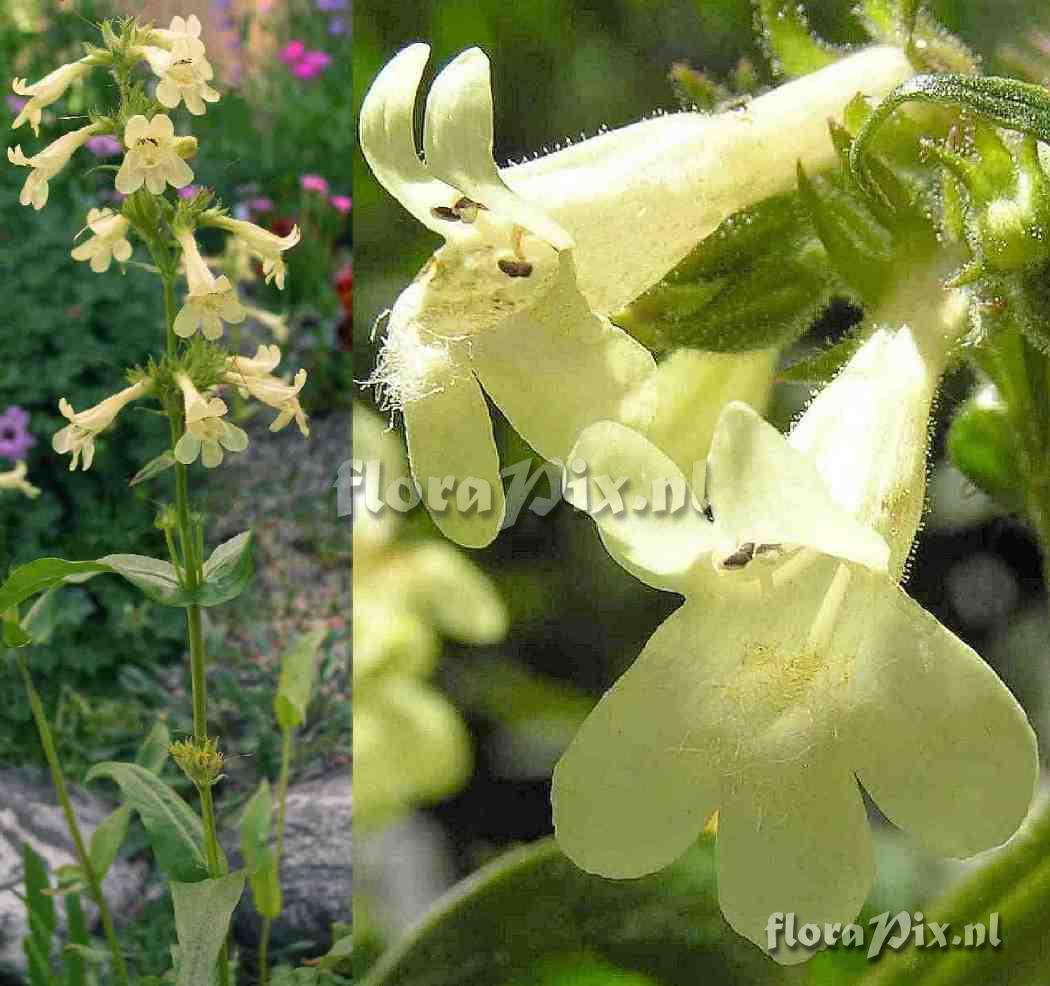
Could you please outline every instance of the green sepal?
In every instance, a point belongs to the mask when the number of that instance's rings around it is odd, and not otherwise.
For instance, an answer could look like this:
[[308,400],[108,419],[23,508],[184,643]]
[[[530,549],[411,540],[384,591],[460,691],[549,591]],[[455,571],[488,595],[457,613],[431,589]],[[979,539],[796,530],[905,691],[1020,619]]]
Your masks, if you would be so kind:
[[1040,266],[1003,275],[993,280],[989,279],[987,286],[992,288],[996,297],[1006,303],[1009,316],[1033,346],[1042,353],[1050,356],[1050,263],[1045,262]]
[[776,379],[781,382],[807,384],[815,387],[824,386],[832,381],[841,369],[860,348],[865,340],[859,335],[850,335],[810,356],[804,357],[778,373]]
[[992,405],[972,399],[965,404],[952,421],[947,438],[947,450],[952,463],[976,486],[1012,513],[1023,510],[1025,484],[1015,431],[1005,407]]
[[612,321],[657,353],[685,347],[724,352],[738,352],[788,345],[800,337],[827,303],[837,282],[826,254],[796,195],[781,195],[726,219],[713,234],[701,242],[666,278],[612,316]]
[[878,41],[904,48],[912,64],[921,72],[948,71],[970,74],[976,73],[979,67],[976,55],[957,37],[949,33],[921,8],[921,0],[862,0],[855,10],[870,35]]
[[842,53],[815,36],[810,30],[801,4],[796,0],[756,0],[756,13],[761,27],[763,41],[776,72],[787,77],[799,77],[820,69],[839,59]]

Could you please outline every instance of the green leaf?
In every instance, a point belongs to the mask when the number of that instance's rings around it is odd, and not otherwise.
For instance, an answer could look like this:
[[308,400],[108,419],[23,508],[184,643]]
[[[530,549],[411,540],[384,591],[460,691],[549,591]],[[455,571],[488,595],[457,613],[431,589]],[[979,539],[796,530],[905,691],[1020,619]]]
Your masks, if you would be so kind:
[[149,462],[139,470],[129,482],[129,487],[133,487],[157,476],[175,465],[176,460],[171,450],[167,450]]
[[836,61],[840,56],[832,47],[812,34],[806,19],[802,4],[795,0],[758,0],[756,5],[765,41],[777,72],[790,77],[798,77],[820,69]]
[[37,593],[62,584],[81,583],[98,574],[105,573],[120,575],[154,601],[170,606],[188,606],[194,599],[180,587],[175,570],[170,563],[145,556],[126,554],[113,554],[91,561],[71,561],[55,558],[42,558],[15,568],[0,588],[0,612],[13,608]]
[[560,956],[586,953],[627,972],[646,975],[667,986],[695,986],[708,983],[720,986],[754,986],[771,981],[781,973],[760,951],[728,930],[719,908],[715,880],[714,839],[704,836],[694,848],[661,872],[638,880],[612,881],[582,872],[564,856],[550,839],[507,853],[452,890],[399,945],[387,953],[371,971],[358,980],[358,986],[489,986],[519,977],[530,983],[529,974]]
[[328,952],[317,963],[318,969],[337,971],[344,970],[349,972],[349,963],[352,953],[352,936],[348,933],[336,939]]
[[65,897],[65,905],[67,920],[67,935],[69,940],[62,952],[65,986],[86,986],[85,971],[85,959],[80,949],[90,950],[87,926],[79,894],[71,894]]
[[251,531],[245,531],[221,544],[215,549],[203,567],[203,583],[198,592],[196,601],[202,606],[209,607],[230,601],[240,595],[247,586],[253,573],[253,535]]
[[241,841],[242,851],[256,909],[264,917],[275,919],[280,915],[282,908],[282,898],[276,857],[270,845],[272,813],[272,803],[269,783],[264,778],[245,807],[241,822]]
[[103,879],[115,860],[118,852],[127,834],[132,812],[132,805],[124,804],[116,809],[100,822],[92,834],[88,855],[99,881]]
[[145,739],[136,754],[135,763],[158,775],[168,760],[171,741],[170,732],[164,720],[158,719]]
[[808,384],[814,386],[824,386],[834,378],[842,367],[861,347],[863,340],[859,335],[850,335],[836,343],[821,350],[817,353],[802,359],[777,374],[777,379],[784,382]]
[[661,986],[649,976],[619,969],[607,962],[585,954],[558,957],[542,963],[539,968],[523,977],[516,977],[502,986]]
[[947,436],[947,450],[953,464],[974,484],[1011,511],[1023,510],[1025,485],[1015,433],[1005,407],[984,405],[974,400],[967,402],[953,420]]
[[275,715],[282,729],[294,729],[305,721],[315,670],[317,652],[328,631],[321,628],[302,635],[290,649],[283,655],[278,690],[274,700]]
[[244,871],[237,871],[218,878],[189,883],[171,882],[171,888],[179,950],[178,971],[176,981],[177,986],[214,986],[219,952],[228,932],[231,916],[243,892],[245,881]]
[[203,827],[200,818],[176,792],[147,769],[136,764],[105,762],[91,768],[86,776],[88,782],[101,778],[108,778],[119,784],[124,799],[138,814],[147,832],[158,864],[169,879],[189,883],[207,879],[208,869],[204,847]]
[[57,628],[63,626],[70,627],[77,626],[96,609],[84,590],[64,588],[57,586],[43,593],[33,604],[21,621],[22,627],[37,645],[46,644]]
[[23,857],[25,892],[24,902],[27,912],[29,933],[23,940],[23,947],[27,960],[27,973],[31,986],[52,986],[50,955],[56,923],[54,901],[47,892],[50,888],[47,863],[27,842],[23,847]]
[[1050,92],[1040,86],[1000,77],[979,77],[952,73],[917,75],[901,84],[878,105],[861,128],[850,151],[850,169],[860,182],[866,182],[866,156],[869,145],[880,128],[899,106],[912,101],[956,105],[968,109],[989,123],[1035,136],[1044,142],[1050,140]]
[[4,645],[11,648],[20,648],[32,643],[32,638],[15,619],[4,618],[2,636]]

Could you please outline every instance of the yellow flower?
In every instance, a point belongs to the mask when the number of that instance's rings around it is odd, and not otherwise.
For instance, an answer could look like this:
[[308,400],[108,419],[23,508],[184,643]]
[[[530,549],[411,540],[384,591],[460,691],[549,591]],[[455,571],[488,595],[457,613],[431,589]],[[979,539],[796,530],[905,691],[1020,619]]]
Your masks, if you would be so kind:
[[181,247],[188,287],[188,295],[174,322],[174,333],[183,338],[189,338],[200,328],[206,338],[210,340],[218,339],[222,334],[224,321],[233,324],[242,322],[246,316],[234,286],[226,275],[214,276],[201,255],[192,230],[181,230],[176,234]]
[[87,226],[93,234],[91,238],[71,251],[72,259],[79,261],[90,260],[91,269],[96,272],[104,272],[108,270],[113,258],[123,262],[129,260],[132,254],[132,246],[127,237],[130,222],[121,215],[107,208],[91,208],[87,217]]
[[150,387],[149,380],[143,380],[112,395],[93,407],[76,413],[66,398],[62,398],[59,403],[59,411],[70,423],[55,434],[52,441],[53,449],[60,454],[72,453],[70,471],[75,470],[81,458],[85,472],[91,466],[94,454],[94,441],[97,435],[107,428],[126,405],[146,394]]
[[203,224],[217,227],[232,233],[248,250],[251,254],[259,258],[262,262],[266,282],[275,281],[279,289],[283,289],[285,281],[285,265],[282,257],[282,253],[298,244],[301,238],[301,232],[298,226],[294,226],[286,236],[280,237],[250,222],[234,219],[217,212],[210,212],[203,217]]
[[152,194],[157,195],[163,193],[168,183],[178,189],[190,184],[193,179],[193,173],[180,154],[180,138],[176,138],[172,121],[165,114],[157,114],[150,120],[139,114],[128,120],[123,140],[127,150],[114,184],[119,192],[128,195],[145,185]]
[[222,419],[228,410],[227,405],[219,397],[207,398],[200,393],[189,377],[182,373],[177,373],[175,379],[183,393],[184,403],[185,432],[177,442],[174,451],[175,459],[186,465],[192,464],[199,456],[205,468],[215,468],[224,460],[223,448],[235,452],[244,451],[248,445],[248,436],[243,430]]
[[25,157],[20,145],[7,149],[8,159],[13,164],[32,168],[24,184],[19,200],[22,205],[32,205],[35,210],[41,210],[48,200],[50,179],[63,169],[75,152],[94,134],[104,128],[98,124],[93,124],[64,135],[32,157]]
[[190,113],[202,116],[205,112],[205,102],[212,103],[217,102],[221,95],[208,84],[214,76],[213,68],[204,56],[202,45],[198,55],[196,47],[181,39],[174,41],[169,51],[151,46],[144,46],[136,49],[136,53],[147,61],[159,80],[156,90],[156,99],[168,109],[176,108],[183,101]]
[[202,25],[197,15],[192,14],[187,18],[175,15],[167,29],[157,28],[150,31],[147,40],[152,43],[171,49],[180,46],[186,50],[191,57],[198,58],[203,58],[205,54],[205,47],[200,38],[202,31]]
[[40,493],[40,489],[34,486],[25,479],[27,469],[25,461],[17,461],[13,470],[0,473],[0,490],[15,490],[22,493],[30,499],[37,497]]
[[298,370],[291,385],[270,373],[280,361],[280,349],[275,345],[260,345],[254,358],[227,357],[228,369],[224,377],[225,382],[236,385],[244,395],[249,395],[278,410],[280,415],[270,424],[270,430],[274,432],[281,430],[294,418],[303,436],[309,435],[306,415],[299,402],[298,395],[305,384],[307,376],[305,368]]
[[12,124],[11,129],[17,129],[26,122],[30,123],[35,135],[39,136],[39,128],[43,109],[61,98],[71,83],[89,72],[93,63],[89,56],[72,63],[64,64],[33,85],[29,85],[26,79],[13,79],[13,90],[17,95],[30,98]]

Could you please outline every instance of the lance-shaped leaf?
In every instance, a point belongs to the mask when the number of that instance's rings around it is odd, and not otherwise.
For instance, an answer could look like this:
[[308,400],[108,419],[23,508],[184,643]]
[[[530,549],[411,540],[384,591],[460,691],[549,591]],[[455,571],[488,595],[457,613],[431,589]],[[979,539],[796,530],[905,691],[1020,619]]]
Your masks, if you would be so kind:
[[274,702],[275,714],[282,729],[293,729],[304,723],[314,676],[317,652],[328,631],[320,629],[302,635],[283,657],[278,689]]
[[841,57],[841,53],[819,39],[811,32],[805,16],[803,6],[796,0],[758,0],[756,5],[761,23],[763,36],[776,69],[780,73],[789,77],[799,77],[827,66]]
[[219,545],[203,565],[203,582],[196,596],[196,600],[201,606],[210,607],[232,600],[244,591],[253,573],[253,535],[251,531],[245,531]]
[[282,898],[276,857],[270,845],[272,810],[272,800],[268,782],[264,779],[245,807],[241,823],[241,840],[242,852],[256,910],[265,918],[275,919],[281,914]]
[[245,881],[244,871],[237,871],[218,878],[189,883],[171,882],[171,889],[179,947],[176,986],[212,986],[220,950],[228,932],[231,916],[243,892]]
[[28,980],[31,986],[51,986],[50,955],[56,923],[54,901],[48,892],[50,885],[46,861],[27,843],[23,845],[23,858],[25,893],[24,900],[28,918],[29,934],[23,940],[23,949],[27,959]]
[[184,800],[169,786],[144,767],[131,763],[104,762],[91,768],[86,776],[88,782],[102,777],[114,780],[120,787],[125,801],[137,812],[145,827],[158,863],[169,879],[189,883],[207,879],[208,867],[204,847],[203,827],[200,819]]
[[167,450],[146,464],[133,476],[128,485],[132,487],[155,477],[175,465],[176,461],[171,450]]

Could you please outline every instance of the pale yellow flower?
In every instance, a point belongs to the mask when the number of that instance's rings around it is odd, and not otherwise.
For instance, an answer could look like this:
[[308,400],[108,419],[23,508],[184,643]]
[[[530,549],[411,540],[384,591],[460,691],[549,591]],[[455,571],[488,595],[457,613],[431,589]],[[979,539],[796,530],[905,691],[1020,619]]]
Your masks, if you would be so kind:
[[76,413],[66,398],[62,398],[59,403],[60,413],[71,422],[55,434],[52,441],[53,449],[60,454],[72,453],[70,471],[77,469],[78,461],[82,461],[85,472],[91,466],[94,454],[94,441],[97,435],[107,428],[126,405],[148,393],[151,381],[143,380],[114,394],[92,407]]
[[232,233],[251,253],[262,261],[266,282],[275,281],[279,289],[284,288],[286,268],[282,256],[283,252],[295,246],[301,240],[301,231],[297,225],[285,236],[281,237],[250,222],[234,219],[217,212],[210,212],[203,217],[203,224],[217,227]]
[[119,192],[129,195],[144,185],[154,195],[162,194],[169,183],[175,188],[183,188],[193,181],[193,173],[180,154],[180,138],[176,137],[171,119],[163,114],[157,114],[150,120],[139,114],[128,120],[123,140],[127,150],[114,184]]
[[35,210],[41,210],[49,198],[49,180],[63,169],[73,155],[92,135],[104,129],[100,124],[92,124],[62,136],[32,157],[26,157],[19,144],[7,150],[8,158],[12,164],[28,167],[32,169],[24,184],[19,200],[22,205],[32,205]]
[[298,370],[291,384],[270,373],[280,360],[280,349],[276,346],[260,345],[254,358],[227,357],[228,370],[224,377],[225,382],[236,385],[245,396],[249,395],[278,410],[279,414],[269,427],[274,432],[281,430],[294,418],[302,434],[306,437],[309,433],[306,415],[300,404],[298,396],[306,382],[307,374],[305,369]]
[[132,246],[127,237],[130,224],[126,218],[110,209],[91,208],[87,217],[87,228],[93,233],[92,237],[72,250],[71,255],[74,260],[81,261],[89,260],[93,271],[104,272],[108,270],[114,258],[121,262],[127,261],[132,256]]
[[214,77],[214,70],[203,54],[203,47],[198,55],[195,48],[184,40],[176,40],[168,50],[152,46],[144,46],[136,49],[136,54],[145,59],[159,80],[155,94],[158,101],[168,109],[175,109],[182,101],[193,115],[205,114],[205,102],[212,103],[219,101],[220,94],[208,84]]
[[37,497],[41,491],[25,479],[27,468],[24,461],[17,461],[13,470],[0,472],[0,490],[11,490],[20,492],[31,499]]
[[184,264],[188,287],[188,293],[183,306],[177,315],[174,324],[174,333],[183,338],[189,338],[200,328],[206,339],[217,340],[222,334],[224,321],[235,324],[243,321],[246,316],[234,286],[226,275],[214,276],[201,255],[192,230],[181,230],[176,235],[182,247]]
[[243,430],[223,419],[229,408],[220,398],[203,396],[186,374],[179,373],[174,377],[183,393],[184,405],[185,431],[174,447],[174,454],[177,461],[186,465],[193,463],[199,457],[206,468],[216,468],[224,460],[223,448],[235,452],[244,451],[248,445],[248,436]]
[[29,85],[26,79],[14,79],[12,86],[15,93],[22,97],[29,97],[28,102],[21,110],[10,127],[15,130],[28,121],[37,137],[43,109],[61,98],[71,83],[87,74],[91,68],[91,59],[86,57],[75,62],[64,64],[33,85]]
[[197,15],[192,14],[187,18],[175,15],[167,29],[157,28],[150,31],[147,40],[153,44],[157,44],[169,49],[181,46],[194,58],[203,58],[205,54],[205,47],[201,39],[202,25]]

